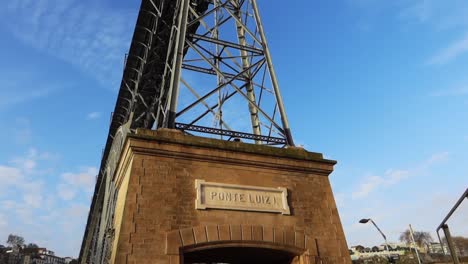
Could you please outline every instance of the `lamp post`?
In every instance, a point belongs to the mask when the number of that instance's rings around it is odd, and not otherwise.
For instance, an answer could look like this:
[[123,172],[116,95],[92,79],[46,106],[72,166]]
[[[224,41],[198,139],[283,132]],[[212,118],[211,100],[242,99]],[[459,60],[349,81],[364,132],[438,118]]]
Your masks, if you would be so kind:
[[416,242],[415,242],[413,230],[411,224],[409,224],[409,229],[412,242],[413,248],[415,251],[418,259],[418,263],[420,264],[422,263],[419,255],[418,250],[416,247]]
[[386,236],[385,235],[376,224],[372,219],[368,218],[369,219],[361,219],[359,222],[359,223],[364,224],[368,223],[370,221],[376,228],[382,236],[383,237],[385,241],[385,245],[388,256],[389,254],[389,248]]

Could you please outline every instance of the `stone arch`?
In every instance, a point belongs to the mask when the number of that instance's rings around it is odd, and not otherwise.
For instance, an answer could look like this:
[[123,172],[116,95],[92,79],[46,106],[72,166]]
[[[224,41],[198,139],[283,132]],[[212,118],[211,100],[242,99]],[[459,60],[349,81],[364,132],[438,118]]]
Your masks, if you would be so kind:
[[282,250],[294,253],[303,259],[302,263],[307,263],[316,256],[316,245],[315,240],[308,236],[304,232],[282,227],[273,227],[254,225],[212,225],[200,226],[171,231],[167,233],[166,242],[166,254],[175,256],[179,256],[184,251],[207,249],[235,246],[248,247],[255,247]]

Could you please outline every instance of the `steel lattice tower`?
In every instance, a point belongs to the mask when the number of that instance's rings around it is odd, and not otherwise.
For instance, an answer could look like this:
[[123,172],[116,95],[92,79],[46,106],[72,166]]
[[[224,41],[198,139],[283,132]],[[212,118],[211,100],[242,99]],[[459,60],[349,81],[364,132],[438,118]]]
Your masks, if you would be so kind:
[[190,134],[215,137],[226,140],[239,138],[250,143],[284,146],[294,145],[278,83],[256,0],[142,0],[133,38],[126,61],[123,77],[108,136],[80,254],[81,263],[105,263],[112,247],[109,243],[112,239],[112,223],[114,207],[115,189],[109,175],[113,175],[126,134],[140,128],[152,129],[165,128],[178,129]]
[[[292,138],[271,57],[260,18],[256,1],[248,0],[213,0],[156,1],[144,0],[141,10],[126,65],[109,137],[114,136],[115,129],[128,122],[130,129],[166,127],[230,137],[237,137],[251,139],[257,143],[293,145]],[[239,122],[239,118],[251,120],[248,122]],[[232,133],[232,131],[242,131],[243,133]]]

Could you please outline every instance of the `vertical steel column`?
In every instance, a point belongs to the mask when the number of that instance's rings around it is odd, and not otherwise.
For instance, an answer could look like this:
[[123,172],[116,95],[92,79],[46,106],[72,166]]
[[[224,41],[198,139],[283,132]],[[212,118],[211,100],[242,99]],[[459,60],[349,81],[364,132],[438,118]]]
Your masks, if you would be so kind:
[[[252,75],[249,69],[250,68],[249,55],[245,49],[241,49],[240,52],[242,60],[242,66],[244,71],[247,70],[244,75],[247,83],[246,88],[247,96],[249,101],[248,105],[250,114],[252,129],[252,133],[256,135],[261,135],[260,124],[258,114],[258,110],[252,103],[256,104],[256,99],[255,92],[252,79]],[[237,17],[236,24],[238,40],[239,46],[246,47],[247,45],[244,28],[242,24],[241,4],[239,0],[236,0],[236,7],[238,9],[234,12]],[[257,144],[261,144],[261,142],[257,140],[254,142]]]
[[[447,241],[451,256],[454,264],[459,264],[459,260],[455,249],[455,246],[452,239],[449,228],[447,224],[444,224],[442,227],[445,237]],[[442,246],[443,248],[443,245]]]
[[190,5],[190,0],[181,0],[181,10],[178,23],[178,30],[176,44],[177,45],[174,54],[174,64],[169,92],[168,91],[169,96],[168,100],[169,104],[169,111],[167,121],[167,128],[175,128],[175,122],[178,100],[180,84],[180,80],[183,60],[186,37],[188,17]]
[[281,119],[285,135],[287,141],[289,146],[294,146],[294,144],[291,132],[284,105],[282,97],[280,93],[278,80],[274,69],[270,52],[268,46],[266,38],[260,16],[258,6],[256,0],[251,0],[255,18],[257,25],[258,31],[260,35],[267,63],[270,73],[272,84],[274,88],[276,98],[281,116]]
[[[173,63],[170,60],[173,48],[175,48],[173,44],[175,38],[177,38],[178,30],[176,26],[176,20],[181,17],[176,15],[179,13],[180,6],[176,6],[176,11],[173,18],[173,23],[170,27],[170,32],[169,43],[165,59],[164,70],[162,77],[160,88],[159,97],[153,102],[157,104],[155,107],[156,117],[155,115],[154,130],[160,126],[167,126],[167,119],[166,115],[169,114],[163,109],[168,109],[169,103],[162,106],[162,99],[165,93],[166,85],[166,80],[168,73],[172,72],[174,66],[169,64]],[[172,80],[172,76],[168,80],[169,84],[169,88]],[[171,99],[169,94],[167,99]],[[163,117],[161,122],[161,113]],[[173,59],[174,59],[175,55],[172,55]],[[168,95],[170,92],[168,90]]]
[[[214,9],[215,9],[214,16],[214,21],[215,25],[213,30],[212,37],[217,40],[219,39],[219,18],[218,3],[217,1],[213,1]],[[219,126],[222,131],[223,128],[223,114],[222,110],[223,104],[222,89],[218,89],[218,110]],[[220,60],[219,58],[221,57],[220,48],[218,44],[215,44],[215,48],[216,56],[214,63],[218,69],[219,67],[220,69]],[[218,88],[222,83],[223,81],[222,77],[223,78],[219,72],[216,72],[217,80],[217,84]],[[220,138],[223,139],[223,137],[221,134]]]

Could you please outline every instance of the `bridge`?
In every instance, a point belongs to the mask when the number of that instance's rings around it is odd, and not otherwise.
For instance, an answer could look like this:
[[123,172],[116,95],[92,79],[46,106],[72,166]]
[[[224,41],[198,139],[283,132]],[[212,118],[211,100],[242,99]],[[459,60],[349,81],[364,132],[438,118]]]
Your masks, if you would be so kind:
[[126,58],[124,71],[103,154],[80,254],[80,263],[107,263],[112,250],[113,224],[116,194],[115,185],[112,181],[126,136],[140,128],[147,129],[171,128],[180,130],[187,134],[229,140],[241,140],[245,142],[283,147],[294,145],[274,68],[256,0],[142,0],[129,52]]

